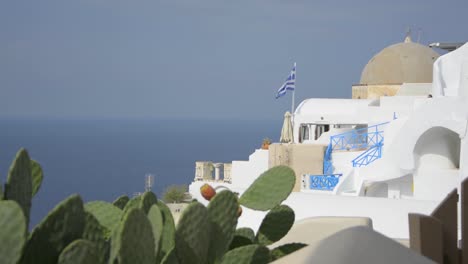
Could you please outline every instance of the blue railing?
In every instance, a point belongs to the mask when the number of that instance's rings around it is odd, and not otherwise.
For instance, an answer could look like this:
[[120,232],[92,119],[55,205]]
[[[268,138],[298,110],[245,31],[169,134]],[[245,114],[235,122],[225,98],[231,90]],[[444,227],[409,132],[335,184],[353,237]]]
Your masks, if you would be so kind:
[[374,146],[370,148],[366,151],[361,154],[353,160],[352,161],[353,167],[357,167],[366,166],[372,162],[382,157],[382,153],[383,139],[382,141],[378,143]]
[[328,174],[332,174],[333,171],[331,159],[332,146],[333,145],[329,144],[326,150],[324,155],[323,168],[323,174],[327,175]]
[[310,178],[310,189],[314,190],[329,191],[333,191],[336,186],[337,185],[342,174],[331,174],[327,175],[308,175]]
[[371,147],[376,145],[383,140],[383,133],[382,126],[388,124],[389,122],[382,123],[372,126],[359,129],[355,129],[351,131],[340,134],[335,135],[330,137],[330,143],[332,147],[332,150],[342,150],[363,149]]

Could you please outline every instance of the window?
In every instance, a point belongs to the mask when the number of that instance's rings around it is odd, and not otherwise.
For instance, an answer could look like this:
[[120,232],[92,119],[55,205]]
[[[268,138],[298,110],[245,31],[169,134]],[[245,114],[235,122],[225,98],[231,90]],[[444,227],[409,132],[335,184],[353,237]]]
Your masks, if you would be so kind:
[[309,125],[307,124],[301,124],[300,128],[299,143],[303,142],[305,140],[309,140]]

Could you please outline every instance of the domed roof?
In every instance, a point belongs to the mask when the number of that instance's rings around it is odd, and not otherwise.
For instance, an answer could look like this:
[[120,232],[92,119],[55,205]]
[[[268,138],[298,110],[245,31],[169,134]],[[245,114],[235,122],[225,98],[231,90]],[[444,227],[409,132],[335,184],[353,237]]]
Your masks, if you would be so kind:
[[363,84],[387,84],[410,83],[428,83],[432,82],[432,75],[433,63],[440,56],[430,48],[417,43],[413,43],[409,37],[407,37],[404,42],[395,44],[385,48],[373,57],[367,64],[362,72],[360,83]]

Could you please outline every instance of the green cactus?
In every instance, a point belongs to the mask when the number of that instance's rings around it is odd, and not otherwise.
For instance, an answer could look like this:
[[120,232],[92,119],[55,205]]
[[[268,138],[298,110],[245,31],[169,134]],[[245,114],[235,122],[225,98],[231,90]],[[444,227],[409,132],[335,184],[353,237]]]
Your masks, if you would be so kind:
[[31,205],[32,193],[32,185],[31,168],[29,155],[25,149],[20,149],[17,154],[15,159],[12,164],[9,171],[7,180],[5,188],[5,200],[11,200],[16,201],[21,207],[25,216],[27,225],[29,222],[29,218]]
[[158,200],[156,196],[153,192],[149,191],[147,192],[145,192],[141,197],[139,207],[141,210],[142,208],[146,215],[149,211],[152,205],[156,204],[158,201]]
[[97,264],[104,264],[109,254],[109,243],[106,239],[106,232],[105,228],[101,226],[97,219],[90,213],[85,211],[85,224],[83,232],[82,238],[94,243],[98,257],[98,261],[94,262]]
[[265,245],[269,245],[279,240],[287,234],[294,223],[295,217],[294,211],[290,207],[286,205],[279,205],[272,209],[268,213],[263,220],[261,225],[258,231],[256,239],[260,244]]
[[21,207],[14,201],[0,201],[0,251],[1,263],[6,264],[17,264],[21,256],[21,252],[25,243],[27,230],[26,221]]
[[153,233],[155,249],[155,256],[157,256],[159,252],[160,242],[163,229],[163,218],[161,212],[161,211],[157,205],[153,205],[149,211],[147,215],[148,218],[151,224],[152,229]]
[[254,231],[250,228],[244,227],[245,228],[240,228],[235,231],[233,239],[229,247],[230,250],[243,246],[247,245],[252,244],[255,242],[255,235]]
[[175,239],[176,253],[181,263],[191,263],[195,264],[199,263],[202,264],[206,263],[210,238],[210,229],[211,223],[208,214],[208,210],[200,202],[192,202],[183,212],[176,228]]
[[291,244],[286,244],[278,247],[272,250],[271,250],[270,254],[272,261],[274,261],[280,258],[296,251],[306,246],[307,246],[307,244],[299,243],[289,243]]
[[81,239],[77,239],[68,245],[61,253],[58,260],[58,264],[80,264],[99,263],[99,258],[98,253],[94,243],[87,240]]
[[102,201],[93,201],[85,204],[84,207],[86,211],[92,214],[105,229],[105,237],[109,239],[111,232],[118,226],[119,222],[122,217],[122,211],[118,208],[110,203]]
[[277,166],[272,168],[260,175],[248,189],[244,192],[239,201],[243,205],[251,209],[264,211],[269,210],[278,205],[287,198],[293,189],[295,182],[295,174],[293,170],[286,166]]
[[30,160],[31,171],[32,183],[32,196],[34,197],[39,190],[41,186],[43,179],[43,172],[41,167],[39,163],[34,160]]
[[24,249],[21,263],[56,263],[61,251],[71,242],[82,237],[85,224],[85,217],[82,199],[77,195],[72,195],[57,205],[33,231]]
[[153,264],[156,262],[156,258],[154,248],[154,239],[152,233],[152,227],[144,212],[140,209],[136,208],[131,208],[124,216],[118,228],[112,235],[109,263],[130,264],[136,263],[143,264]]
[[160,241],[159,252],[157,258],[157,263],[161,262],[161,261],[175,246],[175,227],[174,220],[172,214],[170,210],[164,202],[158,201],[157,205],[160,210],[163,220],[163,227]]
[[226,251],[228,250],[236,229],[238,210],[239,206],[236,195],[229,191],[222,191],[215,195],[208,205],[208,212],[211,223],[211,240],[209,251],[208,262],[211,262],[215,260],[220,260]]
[[123,210],[125,206],[128,202],[131,199],[126,195],[121,195],[123,196],[119,196],[112,204],[122,210]]
[[248,245],[246,246],[240,247],[232,250],[226,253],[222,259],[221,264],[262,264],[270,262],[269,250],[265,246],[257,245]]
[[128,211],[133,208],[139,208],[141,199],[141,196],[138,196],[131,198],[126,204],[124,208],[125,209],[122,209],[124,213]]
[[3,186],[1,182],[0,183],[0,201],[4,199],[3,190]]
[[[169,251],[165,257],[164,257],[160,263],[165,264],[178,264],[180,263],[175,253],[175,249],[173,247],[173,249]],[[157,263],[159,263],[158,261]]]

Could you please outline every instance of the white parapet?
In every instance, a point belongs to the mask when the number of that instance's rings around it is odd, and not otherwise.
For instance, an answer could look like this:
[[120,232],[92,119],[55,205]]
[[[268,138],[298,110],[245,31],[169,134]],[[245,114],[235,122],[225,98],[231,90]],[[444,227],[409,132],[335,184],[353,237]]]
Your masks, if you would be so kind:
[[233,161],[232,166],[231,173],[232,183],[235,188],[246,188],[251,185],[256,178],[261,174],[267,170],[269,165],[269,150],[258,149],[250,155],[248,161]]

